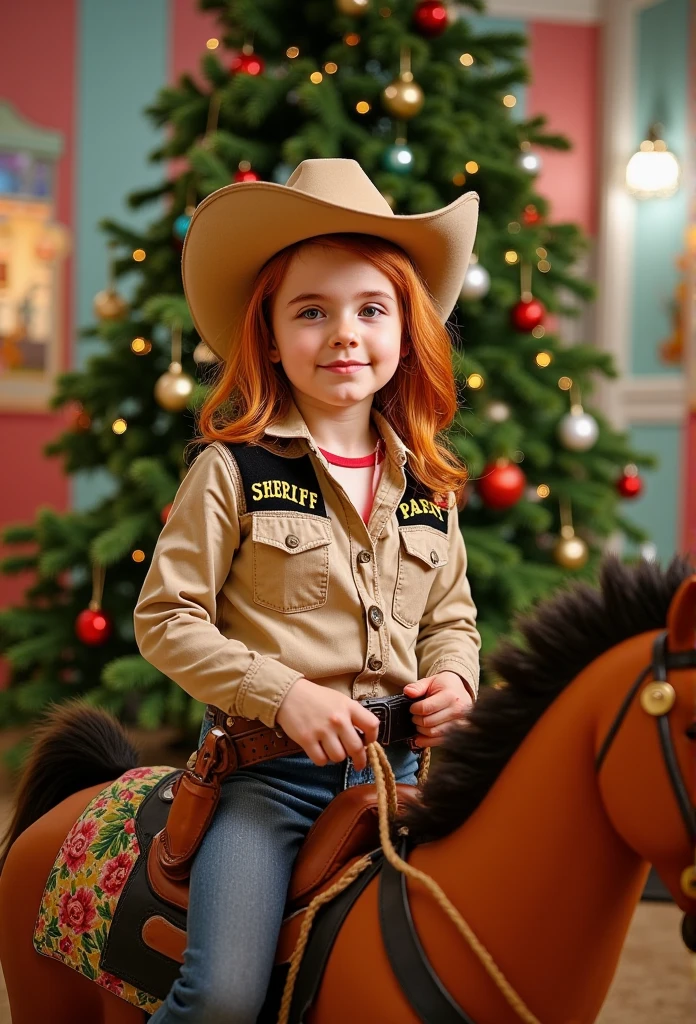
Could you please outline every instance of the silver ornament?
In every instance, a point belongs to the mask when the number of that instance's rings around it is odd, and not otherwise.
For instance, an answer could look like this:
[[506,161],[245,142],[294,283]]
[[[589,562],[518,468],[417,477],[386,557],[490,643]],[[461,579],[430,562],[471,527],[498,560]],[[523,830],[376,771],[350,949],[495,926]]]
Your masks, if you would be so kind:
[[599,428],[596,420],[588,413],[581,411],[567,413],[560,421],[558,427],[558,436],[564,446],[569,450],[579,452],[587,451],[593,447],[599,437]]
[[467,269],[460,296],[463,300],[472,299],[481,299],[488,293],[490,286],[490,276],[487,270],[479,263],[472,260]]
[[485,408],[484,414],[489,421],[496,423],[502,423],[509,419],[511,411],[509,406],[504,402],[498,400],[490,402]]

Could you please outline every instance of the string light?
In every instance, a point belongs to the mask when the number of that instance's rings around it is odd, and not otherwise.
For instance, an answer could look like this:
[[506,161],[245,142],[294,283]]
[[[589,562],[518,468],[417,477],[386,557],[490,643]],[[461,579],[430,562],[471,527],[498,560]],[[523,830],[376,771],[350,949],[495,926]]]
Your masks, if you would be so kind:
[[534,338],[538,339],[543,338],[546,332],[546,328],[542,325],[537,325],[531,332]]
[[467,386],[475,390],[481,389],[484,384],[484,380],[481,374],[477,373],[473,373],[468,376],[467,381]]
[[338,69],[338,65],[333,62],[327,62],[324,66],[324,71],[328,74],[332,74],[336,73]]
[[131,343],[131,350],[137,355],[146,355],[152,350],[152,343],[141,337],[136,337]]
[[551,264],[546,260],[542,258],[537,265],[539,270],[543,273],[548,273],[551,268]]
[[385,18],[390,17],[392,12],[390,8],[386,7],[382,7],[379,11],[380,17]]
[[536,489],[537,494],[541,499],[548,497],[550,494],[550,487],[546,484],[540,484]]
[[90,416],[84,411],[80,412],[75,421],[76,426],[81,430],[86,430],[90,427],[92,422]]
[[568,391],[572,387],[573,383],[572,379],[566,376],[562,376],[558,382],[558,386],[561,390]]
[[541,259],[545,259],[547,255],[547,251],[544,247],[539,247],[536,249],[536,253]]
[[371,108],[369,102],[362,100],[364,101],[359,101],[356,105],[356,111],[361,114],[367,113]]
[[144,249],[139,248],[133,252],[132,257],[136,262],[140,262],[144,261],[146,257],[146,253]]
[[115,434],[120,435],[124,433],[127,429],[127,423],[125,419],[121,418],[117,418],[112,424],[112,430]]
[[350,46],[355,46],[359,44],[360,40],[360,36],[356,33],[348,33],[344,38],[345,43]]
[[508,264],[514,264],[518,262],[518,255],[516,251],[512,250],[508,250],[505,254],[505,259]]
[[473,161],[468,161],[465,165],[465,169],[469,174],[473,174],[478,172],[479,166],[477,162],[472,160]]
[[321,72],[315,71],[310,76],[310,81],[314,84],[318,84],[322,82],[323,76]]
[[552,357],[550,353],[545,351],[543,351],[536,354],[535,360],[537,365],[542,368],[547,367],[552,363]]
[[290,46],[286,51],[286,56],[291,59],[293,59],[299,56],[300,51],[297,46]]
[[206,45],[209,50],[214,50],[218,48],[219,44],[219,40],[216,38],[211,38],[207,40]]
[[512,455],[512,459],[515,463],[519,463],[523,462],[525,457],[524,453],[520,450],[516,450]]
[[145,559],[145,552],[140,549],[137,549],[132,552],[132,560],[137,563],[142,563]]
[[521,225],[517,222],[510,222],[508,225],[508,232],[514,234],[519,233],[521,229]]
[[471,54],[467,53],[461,54],[459,59],[461,64],[468,67],[474,65],[474,58]]
[[515,96],[511,94],[507,94],[503,99],[503,103],[506,107],[511,108],[515,106],[517,102],[517,100]]
[[457,186],[461,186],[465,184],[466,180],[466,176],[461,172],[457,172],[452,179],[452,183]]

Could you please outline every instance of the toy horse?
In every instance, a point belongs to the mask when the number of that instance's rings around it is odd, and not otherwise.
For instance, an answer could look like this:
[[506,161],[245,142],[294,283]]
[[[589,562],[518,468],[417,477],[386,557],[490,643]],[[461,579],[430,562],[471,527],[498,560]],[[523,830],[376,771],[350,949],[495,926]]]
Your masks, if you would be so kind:
[[[610,558],[603,566],[599,591],[582,584],[557,594],[519,623],[524,645],[504,641],[490,661],[501,682],[485,690],[466,722],[451,726],[421,795],[402,809],[392,832],[401,856],[396,856],[385,827],[380,837],[361,820],[362,833],[330,868],[320,864],[306,897],[324,891],[352,869],[356,880],[343,888],[329,943],[321,909],[313,923],[304,959],[320,966],[314,979],[301,984],[302,965],[288,1019],[317,1024],[460,1022],[467,1024],[588,1024],[595,1020],[611,982],[630,921],[652,863],[684,914],[683,938],[696,950],[696,577],[685,560],[676,558],[666,570],[646,561],[629,568]],[[172,768],[139,769],[121,726],[103,712],[81,706],[66,709],[44,730],[23,778],[0,882],[0,952],[14,1024],[136,1023],[160,1003],[127,1001],[128,981],[100,968],[114,906],[140,860],[126,854],[134,818],[105,811],[111,794],[137,802],[138,791],[174,772]],[[278,950],[279,965],[288,960],[305,915],[296,878]],[[174,925],[150,941],[162,954],[180,960],[185,935]],[[339,795],[326,811],[324,838],[348,833]],[[85,880],[87,850],[105,852],[109,859],[94,878]],[[60,890],[60,912],[43,913]],[[365,807],[373,800],[373,787],[360,786]],[[311,953],[314,930],[325,948]],[[296,871],[308,871],[302,849]],[[81,886],[70,887],[80,870]]]

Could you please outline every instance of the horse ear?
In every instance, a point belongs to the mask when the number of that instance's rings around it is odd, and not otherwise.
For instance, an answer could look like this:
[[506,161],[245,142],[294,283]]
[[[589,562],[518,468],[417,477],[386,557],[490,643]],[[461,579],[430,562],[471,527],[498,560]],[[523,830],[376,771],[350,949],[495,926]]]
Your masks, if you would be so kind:
[[668,647],[669,651],[680,651],[692,649],[696,644],[696,573],[682,582],[671,602],[667,615]]

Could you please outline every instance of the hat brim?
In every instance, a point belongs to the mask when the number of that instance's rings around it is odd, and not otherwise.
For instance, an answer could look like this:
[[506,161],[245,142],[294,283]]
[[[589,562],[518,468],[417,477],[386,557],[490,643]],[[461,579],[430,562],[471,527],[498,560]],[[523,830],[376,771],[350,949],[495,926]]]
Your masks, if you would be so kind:
[[267,182],[234,183],[211,194],[197,208],[188,229],[182,253],[182,275],[185,294],[196,330],[205,343],[224,360],[245,310],[257,274],[271,256],[291,244],[327,233],[356,232],[374,235],[396,243],[409,254],[433,296],[444,324],[458,300],[475,240],[479,199],[476,192],[468,192],[441,210],[415,215],[382,215],[353,210],[282,185]]

